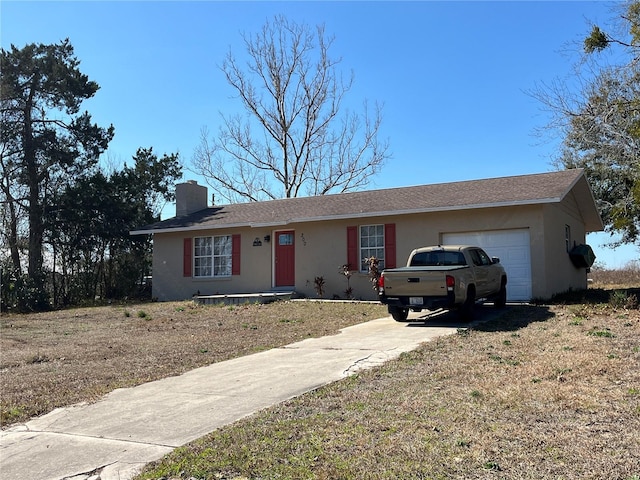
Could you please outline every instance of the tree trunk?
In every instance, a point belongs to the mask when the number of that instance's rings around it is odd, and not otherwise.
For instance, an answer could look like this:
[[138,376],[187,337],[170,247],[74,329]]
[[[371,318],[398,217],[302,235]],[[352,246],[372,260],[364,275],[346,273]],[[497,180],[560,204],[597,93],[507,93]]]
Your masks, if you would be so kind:
[[17,276],[22,276],[22,269],[20,255],[18,245],[18,223],[15,208],[15,202],[7,200],[7,205],[9,213],[8,244],[10,251],[11,260],[13,265],[12,273]]
[[29,193],[28,198],[29,239],[28,246],[28,275],[33,279],[38,290],[44,290],[44,278],[42,274],[43,258],[42,254],[44,230],[43,211],[40,195],[40,181],[32,128],[33,119],[32,118],[33,99],[36,89],[35,85],[37,80],[34,76],[33,84],[24,111],[23,147],[24,151],[24,163],[26,167],[26,175]]

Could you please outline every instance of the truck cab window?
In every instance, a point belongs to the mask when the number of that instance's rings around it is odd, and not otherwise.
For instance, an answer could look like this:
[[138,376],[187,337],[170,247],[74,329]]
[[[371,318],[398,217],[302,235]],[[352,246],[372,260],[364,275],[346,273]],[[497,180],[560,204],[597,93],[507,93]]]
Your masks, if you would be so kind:
[[491,265],[492,261],[487,254],[483,251],[479,249],[471,251],[471,255],[473,259],[475,265],[480,266],[484,266]]
[[463,254],[459,252],[451,252],[435,251],[433,252],[419,252],[412,257],[410,266],[465,266],[466,262]]

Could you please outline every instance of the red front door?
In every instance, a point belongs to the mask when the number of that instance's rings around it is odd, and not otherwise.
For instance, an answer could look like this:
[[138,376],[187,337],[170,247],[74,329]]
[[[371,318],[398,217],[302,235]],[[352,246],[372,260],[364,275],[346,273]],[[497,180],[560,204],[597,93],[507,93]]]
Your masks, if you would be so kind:
[[295,286],[295,236],[294,231],[279,231],[275,233],[275,287],[286,286]]

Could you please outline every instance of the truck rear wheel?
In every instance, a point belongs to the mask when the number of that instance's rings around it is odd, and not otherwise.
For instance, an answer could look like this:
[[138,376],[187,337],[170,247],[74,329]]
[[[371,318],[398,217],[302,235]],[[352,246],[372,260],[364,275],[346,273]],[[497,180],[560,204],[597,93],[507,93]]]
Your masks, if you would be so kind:
[[409,311],[407,308],[393,307],[389,307],[389,309],[388,310],[394,320],[399,322],[403,322],[407,321]]
[[500,291],[495,299],[494,304],[495,308],[501,308],[505,307],[506,303],[507,296],[506,289],[506,281],[503,279],[501,283]]
[[472,285],[467,289],[467,294],[464,302],[461,306],[459,310],[459,314],[461,319],[466,322],[471,321],[473,317],[474,310],[475,304],[475,289]]

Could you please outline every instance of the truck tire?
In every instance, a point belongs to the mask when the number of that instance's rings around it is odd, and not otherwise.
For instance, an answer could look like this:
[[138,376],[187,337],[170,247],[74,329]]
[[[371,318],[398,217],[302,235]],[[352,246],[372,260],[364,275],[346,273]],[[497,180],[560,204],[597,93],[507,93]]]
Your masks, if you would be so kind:
[[389,312],[394,320],[400,322],[406,322],[408,317],[409,310],[407,308],[393,307],[389,307]]
[[475,304],[475,286],[469,286],[466,297],[464,303],[460,306],[459,311],[460,318],[464,321],[467,322],[471,321],[473,317]]
[[506,304],[507,293],[506,292],[506,281],[504,278],[501,283],[500,291],[499,292],[496,297],[494,302],[494,306],[497,308],[504,308]]

